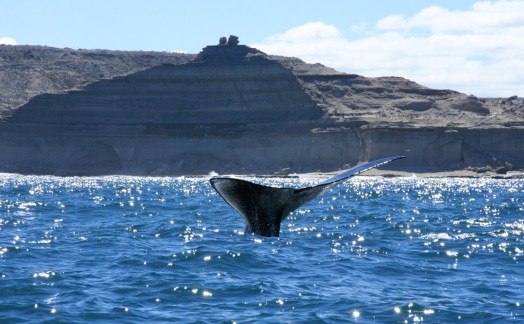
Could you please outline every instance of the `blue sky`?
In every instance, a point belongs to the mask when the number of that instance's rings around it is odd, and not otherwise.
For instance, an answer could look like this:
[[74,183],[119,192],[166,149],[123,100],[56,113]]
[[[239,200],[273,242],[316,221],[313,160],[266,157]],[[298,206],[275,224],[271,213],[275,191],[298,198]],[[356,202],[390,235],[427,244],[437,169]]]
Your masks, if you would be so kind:
[[300,57],[310,63],[319,62],[345,72],[370,76],[393,75],[405,77],[427,86],[438,88],[448,88],[480,96],[495,96],[524,95],[524,39],[524,1],[496,0],[492,1],[366,0],[287,1],[283,0],[244,1],[106,0],[1,0],[0,5],[0,43],[40,45],[90,49],[180,51],[198,53],[204,46],[217,43],[219,36],[238,35],[241,43],[257,47],[267,53]]

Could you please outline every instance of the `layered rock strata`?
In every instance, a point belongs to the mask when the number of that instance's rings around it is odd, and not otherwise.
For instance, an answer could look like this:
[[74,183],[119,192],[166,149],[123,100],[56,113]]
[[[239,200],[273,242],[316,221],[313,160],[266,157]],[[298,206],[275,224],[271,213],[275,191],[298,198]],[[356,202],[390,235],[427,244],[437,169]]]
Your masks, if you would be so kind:
[[61,49],[44,46],[32,46],[24,45],[18,46],[0,45],[0,118],[8,116],[12,110],[26,103],[34,96],[45,93],[63,93],[69,90],[80,88],[92,82],[129,74],[138,71],[154,66],[166,63],[178,64],[187,62],[193,59],[196,55],[177,53],[143,51],[133,52],[129,51],[85,50]]
[[5,107],[0,129],[0,172],[67,175],[127,174],[144,175],[174,175],[218,173],[272,173],[284,169],[294,172],[329,171],[390,155],[407,155],[406,159],[390,167],[410,171],[435,171],[479,167],[524,169],[524,101],[516,97],[503,100],[485,100],[448,90],[430,89],[400,77],[369,78],[342,73],[317,64],[307,64],[296,58],[269,56],[248,46],[223,44],[207,47],[197,56],[179,57],[173,62],[140,69],[135,67],[128,72],[80,86],[78,81],[69,91],[58,93],[44,93],[31,97],[26,103]]

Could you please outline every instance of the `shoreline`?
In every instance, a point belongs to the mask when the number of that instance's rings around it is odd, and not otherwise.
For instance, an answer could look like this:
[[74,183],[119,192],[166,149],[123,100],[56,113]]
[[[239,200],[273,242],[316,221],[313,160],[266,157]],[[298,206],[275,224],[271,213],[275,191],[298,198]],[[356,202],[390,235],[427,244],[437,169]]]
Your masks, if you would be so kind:
[[[297,173],[281,174],[277,173],[271,174],[240,174],[228,173],[220,174],[213,172],[206,174],[167,175],[153,175],[121,174],[82,175],[72,175],[66,176],[35,174],[25,174],[4,172],[0,172],[0,176],[13,176],[32,177],[30,176],[43,177],[76,178],[121,177],[171,178],[211,178],[217,176],[248,177],[271,178],[293,178],[322,177],[329,178],[342,172],[345,170],[339,170],[330,172],[317,172]],[[355,176],[360,177],[409,178],[476,178],[505,179],[524,179],[524,171],[520,170],[516,171],[510,171],[505,174],[498,174],[492,171],[481,173],[469,170],[438,171],[432,172],[413,172],[393,170],[370,169]]]
[[[390,178],[400,177],[435,178],[481,178],[504,179],[524,179],[524,171],[510,171],[505,174],[498,174],[492,171],[488,171],[483,173],[479,173],[474,171],[468,170],[441,171],[431,172],[413,172],[390,170],[371,169],[357,175],[359,176],[370,177],[392,177]],[[309,175],[316,176],[332,176],[343,171],[338,171],[334,172],[329,172],[325,173],[321,172],[316,173],[296,174],[299,176],[305,176]]]

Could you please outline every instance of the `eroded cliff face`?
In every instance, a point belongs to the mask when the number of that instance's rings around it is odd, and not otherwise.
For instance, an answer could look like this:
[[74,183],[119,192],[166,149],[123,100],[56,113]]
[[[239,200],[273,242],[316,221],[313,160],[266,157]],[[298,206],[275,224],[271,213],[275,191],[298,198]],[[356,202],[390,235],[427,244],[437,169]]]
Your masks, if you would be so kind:
[[437,127],[433,128],[422,127],[418,128],[373,128],[361,129],[359,133],[361,137],[360,156],[361,161],[371,160],[384,156],[399,154],[405,155],[406,159],[402,161],[400,169],[415,172],[431,172],[457,170],[467,168],[496,170],[502,168],[508,170],[524,168],[522,157],[524,153],[524,133],[523,129],[507,128],[451,128]]
[[489,166],[493,168],[501,166],[524,170],[524,102],[519,98],[500,100],[484,100],[449,90],[430,89],[402,78],[369,78],[341,73],[323,66],[307,64],[296,58],[269,56],[255,49],[240,45],[207,46],[200,54],[178,64],[162,64],[91,83],[85,86],[62,93],[46,93],[38,95],[17,108],[11,108],[0,124],[0,172],[70,175],[125,174],[148,175],[173,175],[218,173],[271,173],[286,169],[293,172],[331,171],[389,155],[406,155],[407,159],[395,163],[390,167],[408,171],[437,171]]
[[245,46],[212,46],[207,48],[192,62],[179,65],[165,64],[125,76],[97,82],[83,88],[63,94],[45,94],[37,96],[16,111],[0,128],[2,132],[0,166],[3,171],[28,173],[75,174],[102,174],[113,173],[136,174],[182,174],[205,173],[215,170],[224,172],[247,171],[252,172],[259,171],[268,172],[282,166],[291,166],[296,157],[307,159],[308,146],[303,148],[304,153],[297,153],[290,159],[285,157],[294,137],[311,136],[310,131],[322,121],[322,112],[303,90],[293,73],[274,60],[269,60],[264,54]]

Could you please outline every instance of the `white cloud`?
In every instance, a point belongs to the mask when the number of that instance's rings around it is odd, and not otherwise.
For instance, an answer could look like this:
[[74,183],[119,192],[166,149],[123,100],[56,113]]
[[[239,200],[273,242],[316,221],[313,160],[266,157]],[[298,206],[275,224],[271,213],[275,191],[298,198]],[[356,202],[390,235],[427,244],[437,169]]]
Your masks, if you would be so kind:
[[[377,22],[374,27],[367,30],[366,36],[350,40],[335,26],[319,22],[314,22],[293,28],[281,34],[268,37],[262,43],[251,45],[267,53],[299,57],[310,63],[318,62],[345,72],[360,74],[366,76],[401,76],[433,88],[448,88],[479,96],[506,96],[515,95],[524,96],[524,16],[524,1],[501,1],[478,2],[468,11],[453,11],[437,6],[427,7],[409,18],[399,15],[385,17]],[[366,26],[358,26],[359,31]]]
[[17,45],[17,43],[13,38],[9,37],[0,37],[0,44],[7,45]]

